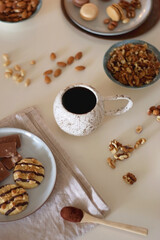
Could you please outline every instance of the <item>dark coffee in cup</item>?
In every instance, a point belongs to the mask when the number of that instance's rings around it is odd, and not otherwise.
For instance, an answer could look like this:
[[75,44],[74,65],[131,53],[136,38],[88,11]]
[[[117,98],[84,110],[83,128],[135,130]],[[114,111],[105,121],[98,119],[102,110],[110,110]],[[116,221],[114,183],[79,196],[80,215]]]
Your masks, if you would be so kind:
[[80,87],[80,86],[78,87],[74,87],[69,89],[63,94],[62,99],[62,103],[65,109],[72,113],[79,114],[84,114],[89,112],[95,107],[97,100],[95,95],[94,92],[85,87]]

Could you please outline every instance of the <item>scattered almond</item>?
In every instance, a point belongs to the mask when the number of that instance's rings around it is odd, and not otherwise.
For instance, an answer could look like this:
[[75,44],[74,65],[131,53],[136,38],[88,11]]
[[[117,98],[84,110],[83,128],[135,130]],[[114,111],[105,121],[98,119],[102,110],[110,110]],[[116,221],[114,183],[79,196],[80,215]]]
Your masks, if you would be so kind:
[[54,77],[57,77],[61,74],[62,70],[58,68],[59,69],[56,69],[54,73]]
[[75,56],[76,61],[77,60],[81,59],[83,54],[81,53],[83,52],[78,52]]
[[45,76],[45,79],[44,80],[46,84],[52,83],[51,82],[51,78],[49,76]]
[[64,62],[57,62],[57,65],[60,67],[66,67],[66,63]]
[[53,51],[50,55],[50,59],[53,60],[55,60],[56,59],[56,55]]
[[67,64],[70,65],[73,63],[74,59],[73,55],[72,57],[71,55],[67,60]]
[[85,66],[77,66],[74,68],[78,71],[81,71],[85,69]]
[[47,70],[42,74],[45,75],[49,75],[53,73],[53,70],[51,69]]

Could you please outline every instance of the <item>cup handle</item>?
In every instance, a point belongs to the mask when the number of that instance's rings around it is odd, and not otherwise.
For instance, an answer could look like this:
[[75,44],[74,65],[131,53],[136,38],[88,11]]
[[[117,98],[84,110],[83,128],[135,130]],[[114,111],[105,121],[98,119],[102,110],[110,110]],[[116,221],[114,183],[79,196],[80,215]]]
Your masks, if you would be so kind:
[[119,108],[115,110],[105,111],[105,116],[113,115],[116,116],[114,115],[119,115],[124,113],[128,111],[128,110],[132,108],[133,104],[133,101],[128,97],[124,95],[117,95],[115,96],[103,97],[103,101],[119,100],[128,100],[128,102],[125,107]]

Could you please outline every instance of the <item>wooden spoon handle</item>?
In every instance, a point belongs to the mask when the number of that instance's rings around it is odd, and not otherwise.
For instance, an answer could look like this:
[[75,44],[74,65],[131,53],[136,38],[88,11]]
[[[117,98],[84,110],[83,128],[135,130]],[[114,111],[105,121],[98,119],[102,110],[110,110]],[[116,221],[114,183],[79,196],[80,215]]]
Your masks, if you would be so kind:
[[102,224],[108,226],[123,230],[134,233],[146,236],[148,233],[148,229],[141,227],[131,225],[127,224],[120,223],[116,222],[109,221],[105,221],[104,224],[102,221]]
[[119,229],[130,232],[146,236],[148,233],[148,229],[141,227],[131,225],[115,222],[110,221],[97,218],[85,213],[83,218],[81,222],[89,222],[100,224],[111,227]]

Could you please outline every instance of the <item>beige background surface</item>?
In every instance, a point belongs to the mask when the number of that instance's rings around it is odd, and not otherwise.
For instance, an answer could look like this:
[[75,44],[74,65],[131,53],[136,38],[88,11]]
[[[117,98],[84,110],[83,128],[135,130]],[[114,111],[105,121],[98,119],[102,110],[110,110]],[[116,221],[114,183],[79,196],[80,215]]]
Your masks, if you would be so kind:
[[[0,81],[1,85],[0,100],[0,117],[2,118],[10,114],[29,106],[36,105],[54,133],[57,140],[95,188],[111,209],[107,217],[107,219],[145,227],[149,228],[149,235],[144,239],[151,240],[159,240],[159,228],[160,216],[159,212],[160,202],[160,193],[159,189],[160,181],[159,175],[160,163],[159,159],[160,125],[153,117],[147,115],[147,110],[151,105],[160,104],[159,93],[160,81],[148,88],[133,90],[121,87],[115,84],[108,79],[104,72],[102,62],[105,51],[116,41],[96,38],[81,32],[73,27],[65,18],[61,10],[60,1],[45,0],[40,11],[37,16],[25,22],[16,24],[8,24],[0,23],[0,56],[4,53],[8,53],[12,62],[12,66],[19,63],[27,72],[27,77],[32,79],[32,84],[27,88],[24,87],[24,82],[18,85],[10,79],[4,79],[4,68],[1,63],[0,70]],[[132,110],[125,114],[117,117],[108,117],[97,130],[90,135],[85,137],[76,137],[70,136],[60,130],[55,122],[52,111],[52,107],[55,97],[61,89],[73,83],[84,83],[89,84],[96,88],[103,95],[107,95],[124,94],[130,96],[134,102]],[[145,137],[148,143],[132,154],[131,158],[122,163],[117,164],[117,168],[114,170],[110,169],[106,163],[106,159],[110,154],[108,148],[109,141],[115,138],[126,144],[134,144],[139,137],[135,132],[136,125],[142,125],[144,129],[140,136]],[[56,69],[56,63],[50,61],[49,56],[52,51],[57,52],[57,60],[65,60],[79,51],[83,52],[83,58],[79,61],[80,65],[86,65],[86,70],[82,72],[76,72],[74,68],[76,63],[64,69],[62,75],[58,78],[53,80],[50,85],[45,85],[42,73],[49,68]],[[139,240],[145,238],[140,236],[100,226],[99,226],[79,239],[82,240],[107,240],[105,239],[113,240],[117,239],[122,240]],[[160,32],[160,21],[146,33],[136,38],[148,41],[156,47],[160,48],[159,38]],[[122,181],[122,175],[129,171],[133,172],[136,176],[138,180],[133,186],[129,186]],[[30,66],[29,61],[33,59],[37,62],[35,66]]]

